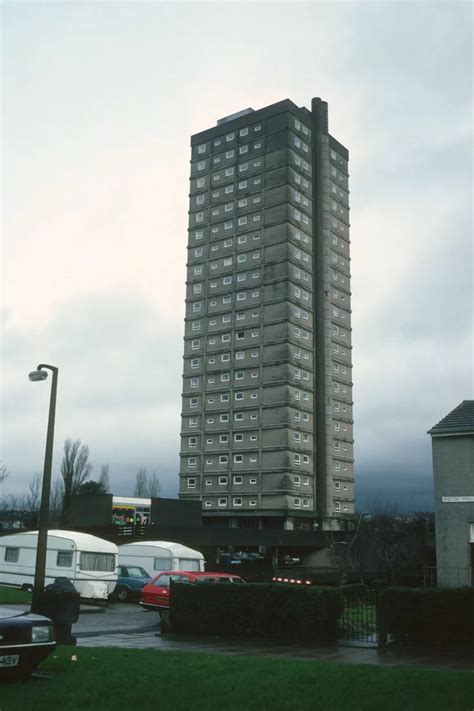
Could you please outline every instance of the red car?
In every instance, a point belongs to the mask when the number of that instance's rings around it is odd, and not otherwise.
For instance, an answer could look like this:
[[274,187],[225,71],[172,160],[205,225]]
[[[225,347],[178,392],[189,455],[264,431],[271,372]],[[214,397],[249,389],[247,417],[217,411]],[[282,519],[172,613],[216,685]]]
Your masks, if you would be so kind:
[[142,588],[141,595],[140,604],[147,610],[168,611],[170,606],[170,580],[177,582],[191,584],[234,583],[240,584],[245,583],[243,579],[236,575],[225,573],[215,572],[195,572],[168,571],[160,573],[156,576],[147,584]]

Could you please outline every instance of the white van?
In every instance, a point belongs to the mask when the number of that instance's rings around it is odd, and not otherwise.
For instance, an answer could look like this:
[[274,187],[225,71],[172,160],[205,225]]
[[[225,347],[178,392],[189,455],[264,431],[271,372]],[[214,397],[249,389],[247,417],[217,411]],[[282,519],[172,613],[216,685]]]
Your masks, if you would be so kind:
[[[66,577],[72,581],[82,598],[106,600],[116,587],[118,572],[118,549],[115,544],[89,534],[64,530],[48,530],[45,585],[52,583],[56,577]],[[33,532],[23,532],[0,537],[0,584],[29,589],[33,588],[35,571],[38,531]]]
[[204,557],[200,552],[180,544],[166,541],[142,541],[118,546],[119,565],[138,565],[145,569],[152,578],[162,571],[170,571],[175,570],[193,572],[204,572]]

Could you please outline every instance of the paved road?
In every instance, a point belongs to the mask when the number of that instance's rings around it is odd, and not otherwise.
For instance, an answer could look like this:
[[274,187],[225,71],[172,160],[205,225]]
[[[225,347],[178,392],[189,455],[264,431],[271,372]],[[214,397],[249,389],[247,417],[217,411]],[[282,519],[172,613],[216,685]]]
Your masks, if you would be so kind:
[[451,669],[474,669],[474,656],[460,653],[408,652],[401,650],[379,650],[373,647],[361,648],[342,646],[318,646],[310,644],[286,644],[273,640],[247,639],[232,639],[220,637],[206,637],[161,635],[159,631],[157,613],[146,612],[137,605],[124,603],[111,606],[104,611],[92,613],[87,613],[83,608],[79,621],[73,627],[73,632],[77,637],[78,647],[102,647],[149,648],[161,651],[189,651],[203,654],[236,655],[253,655],[312,660],[322,660],[343,663],[395,666],[403,665],[423,667]]
[[[162,651],[188,651],[207,654],[234,655],[252,655],[312,660],[323,660],[341,663],[364,664],[387,666],[410,666],[451,669],[467,669],[474,672],[474,655],[459,653],[437,653],[432,651],[380,650],[373,648],[358,648],[339,645],[335,646],[318,646],[310,644],[285,644],[275,640],[239,639],[208,636],[204,637],[161,635],[158,624],[158,614],[151,612],[146,612],[137,604],[117,604],[104,608],[91,608],[81,604],[81,614],[77,623],[73,625],[72,632],[77,638],[77,648],[76,654],[80,654],[80,647],[102,647],[147,648]],[[27,605],[15,605],[16,608],[30,609]]]

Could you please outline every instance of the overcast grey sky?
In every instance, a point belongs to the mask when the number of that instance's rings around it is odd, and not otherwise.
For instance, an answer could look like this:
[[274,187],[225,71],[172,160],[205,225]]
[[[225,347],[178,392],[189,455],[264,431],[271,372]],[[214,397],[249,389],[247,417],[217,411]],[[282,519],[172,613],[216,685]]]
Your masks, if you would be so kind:
[[3,4],[2,410],[1,457],[13,474],[0,488],[0,495],[24,491],[34,472],[42,470],[50,382],[31,384],[26,375],[41,361],[60,367],[55,449],[56,474],[66,436],[88,443],[97,477],[102,464],[109,463],[114,493],[132,493],[137,468],[158,469],[164,495],[177,495],[190,135],[215,124],[218,118],[250,106],[256,109],[285,98],[309,107],[313,95],[329,101],[330,132],[350,149],[353,298],[354,382],[357,493],[359,511],[372,499],[387,498],[411,510],[431,507],[431,446],[426,430],[472,392],[472,7],[470,3],[166,2],[5,2]]

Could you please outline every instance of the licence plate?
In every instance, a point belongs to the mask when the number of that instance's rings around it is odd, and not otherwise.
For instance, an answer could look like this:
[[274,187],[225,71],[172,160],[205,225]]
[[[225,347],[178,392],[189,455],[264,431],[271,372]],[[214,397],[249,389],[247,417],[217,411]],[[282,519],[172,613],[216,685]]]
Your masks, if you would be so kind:
[[19,660],[19,655],[3,655],[5,656],[0,656],[0,668],[3,668],[14,667],[18,666]]

